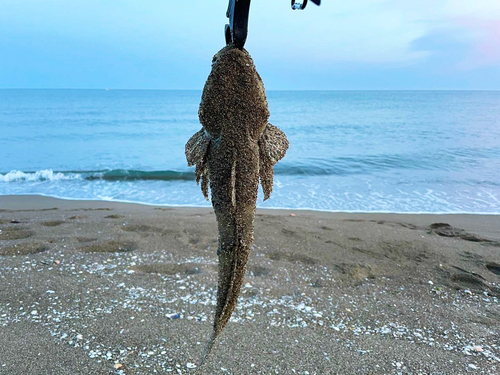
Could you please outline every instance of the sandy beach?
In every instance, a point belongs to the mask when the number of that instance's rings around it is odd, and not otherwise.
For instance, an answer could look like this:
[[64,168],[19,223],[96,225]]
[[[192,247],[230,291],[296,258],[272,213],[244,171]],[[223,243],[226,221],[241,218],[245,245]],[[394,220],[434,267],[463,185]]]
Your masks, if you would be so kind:
[[[500,216],[456,215],[347,214],[305,211],[257,210],[254,248],[251,254],[245,286],[238,307],[217,345],[204,374],[499,374],[500,368]],[[194,373],[210,331],[216,294],[217,242],[216,220],[211,209],[159,207],[97,201],[70,201],[34,196],[0,196],[0,374],[115,374]]]

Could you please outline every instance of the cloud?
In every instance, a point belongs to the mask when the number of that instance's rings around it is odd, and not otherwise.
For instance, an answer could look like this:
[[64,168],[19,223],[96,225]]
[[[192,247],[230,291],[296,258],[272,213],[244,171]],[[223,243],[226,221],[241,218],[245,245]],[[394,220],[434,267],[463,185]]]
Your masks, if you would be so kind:
[[409,18],[416,22],[420,20],[425,26],[427,30],[424,36],[413,41],[412,48],[419,51],[427,51],[429,60],[435,60],[439,57],[444,62],[448,62],[449,69],[468,70],[489,66],[500,67],[500,0],[447,0],[439,2],[427,0],[421,0],[418,7],[406,2],[399,4],[400,10],[406,12]]
[[451,19],[451,22],[444,27],[431,29],[426,35],[413,41],[410,46],[416,51],[424,51],[428,53],[427,62],[436,66],[440,66],[444,69],[449,69],[457,71],[467,71],[485,67],[500,67],[500,20],[489,20],[465,17]]
[[425,51],[427,54],[427,58],[424,64],[436,72],[448,72],[451,70],[458,70],[459,65],[469,56],[470,52],[473,48],[472,42],[468,36],[468,31],[458,27],[448,27],[446,28],[439,28],[431,30],[425,35],[411,42],[411,48],[416,51]]
[[[482,78],[500,68],[500,0],[425,0],[413,1],[389,0],[323,1],[320,7],[310,4],[305,11],[291,11],[289,1],[252,1],[247,46],[262,73],[272,83],[271,88],[337,88],[342,81],[342,88],[349,88],[354,81],[361,88],[452,87],[456,79],[443,81],[441,86],[432,80],[459,73],[478,80],[465,82],[462,87],[491,87],[492,79]],[[141,3],[134,0],[123,0],[119,3],[94,0],[0,0],[0,48],[6,58],[0,60],[0,87],[67,87],[200,88],[210,68],[211,57],[224,43],[225,8],[228,0],[217,4],[204,0],[193,0],[188,3],[156,0]],[[424,87],[420,84],[429,74],[433,74]]]
[[[320,8],[311,6],[302,12],[288,12],[276,3],[257,2],[252,11],[260,17],[251,23],[251,34],[248,45],[256,49],[263,49],[269,56],[278,49],[283,51],[282,59],[304,60],[308,56],[314,56],[315,61],[327,63],[372,63],[376,64],[393,63],[409,63],[420,60],[426,56],[426,52],[410,50],[411,41],[425,35],[427,29],[426,25],[409,19],[403,9],[394,9],[391,5],[392,1],[382,0],[361,0],[354,2],[337,2],[333,1],[323,2]],[[265,46],[261,43],[253,45],[253,40],[258,41],[266,40]]]
[[[276,61],[303,60],[309,56],[314,56],[315,62],[327,64],[348,63],[394,66],[407,66],[424,63],[438,57],[447,60],[447,56],[441,53],[443,48],[452,54],[455,59],[459,54],[463,60],[467,59],[466,47],[470,45],[469,54],[484,56],[469,66],[495,63],[498,59],[498,42],[499,38],[498,23],[500,19],[500,0],[421,0],[417,2],[394,0],[360,0],[348,2],[324,1],[320,8],[310,6],[303,12],[285,12],[280,2],[258,2],[251,8],[255,19],[251,19],[251,32],[248,44],[252,49],[265,54],[264,58]],[[428,50],[423,42],[431,38],[441,38],[442,44],[439,51],[430,44]],[[457,67],[460,61],[447,61]],[[280,56],[274,56],[277,50],[282,51]]]

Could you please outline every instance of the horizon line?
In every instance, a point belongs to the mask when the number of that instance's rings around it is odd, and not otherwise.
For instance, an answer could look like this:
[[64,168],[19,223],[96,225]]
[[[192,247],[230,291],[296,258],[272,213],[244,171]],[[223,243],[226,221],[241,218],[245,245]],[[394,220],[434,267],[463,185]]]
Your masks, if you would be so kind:
[[[267,92],[275,91],[302,92],[359,92],[374,91],[372,92],[385,91],[398,91],[402,92],[409,91],[421,92],[428,91],[467,91],[490,92],[500,92],[500,89],[449,89],[443,88],[445,89],[266,89]],[[198,91],[198,92],[203,90],[203,88],[197,89],[175,89],[153,88],[18,88],[14,87],[12,88],[0,88],[0,90],[70,90],[79,91],[77,90],[86,91]]]

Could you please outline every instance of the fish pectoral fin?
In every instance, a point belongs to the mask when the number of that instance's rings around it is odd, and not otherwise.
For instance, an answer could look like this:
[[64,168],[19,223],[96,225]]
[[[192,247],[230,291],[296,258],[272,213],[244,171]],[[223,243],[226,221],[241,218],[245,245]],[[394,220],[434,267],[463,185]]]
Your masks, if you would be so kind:
[[272,192],[274,172],[273,167],[276,163],[284,157],[289,146],[289,143],[285,134],[277,127],[268,123],[258,143],[259,147],[259,153],[260,157],[259,164],[259,170],[260,180],[264,194],[264,200],[267,200]]
[[284,132],[277,127],[269,123],[268,123],[261,137],[258,142],[260,151],[264,154],[269,161],[274,165],[285,156],[287,149],[288,151],[289,144],[288,140]]
[[210,137],[203,128],[194,134],[185,145],[185,153],[188,164],[189,167],[202,162],[206,155],[210,141]]
[[185,153],[188,164],[188,166],[196,165],[195,174],[196,172],[196,182],[199,183],[201,179],[201,189],[206,199],[208,200],[208,187],[209,179],[207,155],[209,150],[211,138],[209,134],[203,128],[193,135],[186,144],[185,149]]

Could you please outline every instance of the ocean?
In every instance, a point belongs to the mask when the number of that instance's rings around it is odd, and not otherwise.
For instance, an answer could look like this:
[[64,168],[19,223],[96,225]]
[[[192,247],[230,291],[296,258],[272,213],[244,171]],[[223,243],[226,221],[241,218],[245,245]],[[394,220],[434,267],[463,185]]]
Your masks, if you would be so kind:
[[[286,157],[276,165],[274,192],[265,203],[260,193],[257,207],[353,212],[439,213],[500,213],[500,92],[464,91],[267,91],[272,122],[286,133],[291,145]],[[194,168],[187,168],[183,147],[192,134],[200,129],[197,114],[201,91],[125,90],[0,90],[0,195],[35,194],[70,199],[110,200],[172,206],[210,206],[194,181]]]

